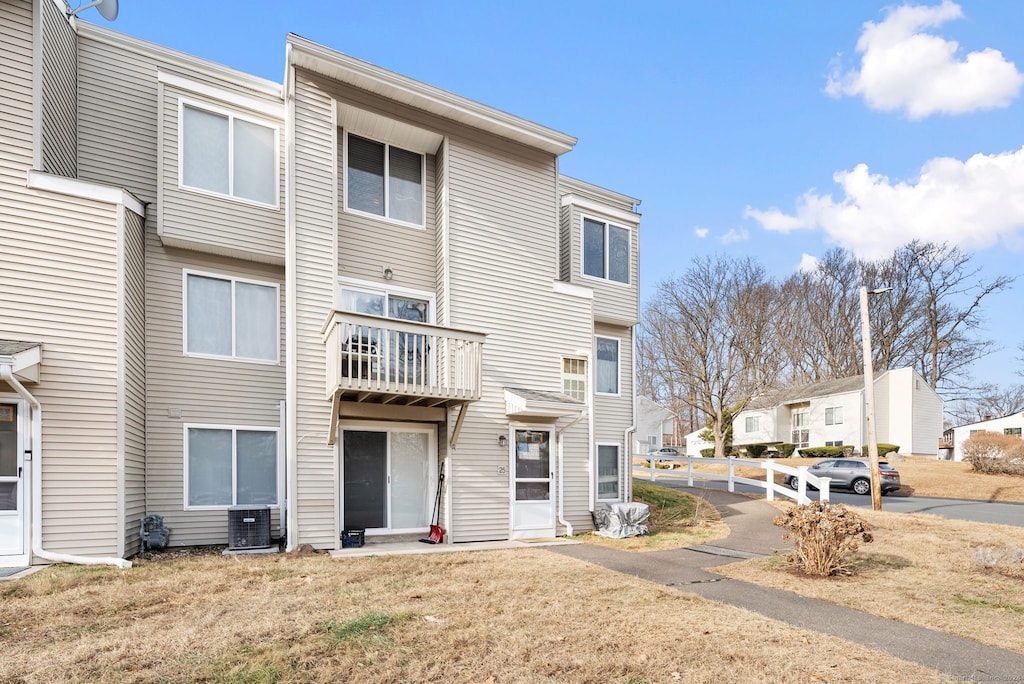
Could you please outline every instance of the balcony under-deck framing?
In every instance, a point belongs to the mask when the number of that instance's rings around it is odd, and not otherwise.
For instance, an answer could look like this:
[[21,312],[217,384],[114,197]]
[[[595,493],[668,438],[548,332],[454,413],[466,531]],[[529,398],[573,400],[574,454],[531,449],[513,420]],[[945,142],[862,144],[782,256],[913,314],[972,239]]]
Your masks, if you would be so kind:
[[334,310],[321,329],[326,350],[326,398],[333,402],[333,419],[336,420],[341,402],[352,402],[428,408],[443,408],[480,400],[482,388],[481,375],[484,334],[377,316]]

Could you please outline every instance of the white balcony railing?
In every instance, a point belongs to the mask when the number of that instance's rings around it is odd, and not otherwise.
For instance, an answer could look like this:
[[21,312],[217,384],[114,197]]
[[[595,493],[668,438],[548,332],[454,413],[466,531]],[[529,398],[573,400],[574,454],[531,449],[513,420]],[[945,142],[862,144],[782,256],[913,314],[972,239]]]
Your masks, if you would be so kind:
[[329,400],[340,395],[351,400],[384,403],[436,405],[474,401],[480,398],[483,334],[382,317],[334,310],[322,328],[327,355],[326,393]]

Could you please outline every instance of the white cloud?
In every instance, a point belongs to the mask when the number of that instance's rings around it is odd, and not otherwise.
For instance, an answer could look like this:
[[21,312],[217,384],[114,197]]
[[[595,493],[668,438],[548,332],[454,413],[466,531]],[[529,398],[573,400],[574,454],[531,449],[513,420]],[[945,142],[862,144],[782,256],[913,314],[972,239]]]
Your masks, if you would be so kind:
[[698,239],[702,239],[706,238],[709,232],[709,229],[705,227],[695,227],[693,232]]
[[775,208],[762,211],[747,207],[745,214],[759,222],[767,230],[786,233],[798,229],[821,229],[837,244],[867,258],[886,256],[895,248],[914,239],[956,244],[968,249],[983,249],[1001,241],[1011,249],[1024,249],[1024,150],[991,155],[977,154],[965,161],[944,157],[932,159],[925,163],[916,182],[894,181],[883,175],[870,173],[867,165],[861,164],[850,170],[837,172],[833,177],[844,195],[839,200],[811,189],[797,200],[795,213],[787,214]]
[[749,238],[749,232],[745,229],[731,228],[721,239],[722,244],[727,245],[748,240]]
[[815,257],[803,252],[800,262],[797,267],[797,271],[801,273],[808,273],[814,271],[817,267],[820,261]]
[[860,69],[842,73],[835,62],[825,92],[833,97],[861,95],[871,109],[890,111],[904,109],[909,119],[920,119],[936,113],[956,114],[1008,106],[1020,91],[1024,78],[1011,61],[1007,61],[999,50],[988,48],[959,57],[959,43],[923,31],[963,17],[961,7],[950,0],[934,7],[903,5],[889,11],[881,23],[866,22],[856,49],[861,55]]

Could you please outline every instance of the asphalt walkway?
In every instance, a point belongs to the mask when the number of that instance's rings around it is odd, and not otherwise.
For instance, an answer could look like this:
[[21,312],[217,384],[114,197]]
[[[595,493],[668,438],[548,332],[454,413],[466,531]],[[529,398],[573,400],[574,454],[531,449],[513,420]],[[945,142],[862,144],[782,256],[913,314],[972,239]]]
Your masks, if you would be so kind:
[[728,537],[708,545],[656,552],[634,553],[587,544],[548,547],[548,550],[712,600],[746,609],[809,630],[838,637],[940,671],[960,681],[1024,681],[1024,655],[933,630],[923,628],[783,591],[728,578],[714,572],[712,568],[742,559],[764,556],[788,549],[781,539],[782,531],[771,522],[779,511],[766,502],[743,495],[710,489],[682,488],[705,499],[718,510],[731,530]]

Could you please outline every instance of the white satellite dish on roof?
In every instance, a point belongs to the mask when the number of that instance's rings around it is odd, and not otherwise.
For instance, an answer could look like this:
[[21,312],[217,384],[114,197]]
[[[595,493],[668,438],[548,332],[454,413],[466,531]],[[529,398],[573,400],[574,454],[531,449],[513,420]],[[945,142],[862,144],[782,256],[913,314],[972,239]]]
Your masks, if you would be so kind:
[[95,7],[102,16],[109,21],[113,21],[117,18],[118,12],[118,0],[94,0],[94,1],[84,5],[74,10],[69,11],[69,16],[74,16],[87,9]]

